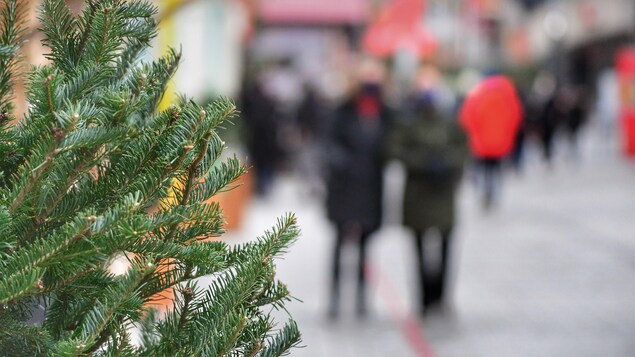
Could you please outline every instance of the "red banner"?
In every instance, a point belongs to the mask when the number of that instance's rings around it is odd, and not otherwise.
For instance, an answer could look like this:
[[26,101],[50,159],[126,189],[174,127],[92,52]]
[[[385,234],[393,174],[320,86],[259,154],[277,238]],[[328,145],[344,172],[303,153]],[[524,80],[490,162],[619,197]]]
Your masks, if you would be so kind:
[[392,55],[401,50],[407,50],[421,57],[427,56],[431,54],[436,50],[437,42],[433,35],[427,31],[421,22],[423,16],[425,3],[424,0],[393,0],[385,5],[380,11],[378,16],[368,29],[364,35],[363,44],[364,49],[370,54],[381,57]]
[[616,67],[619,85],[621,110],[620,111],[620,122],[623,150],[624,154],[628,157],[635,157],[635,48],[629,47],[625,47],[618,52],[616,58]]

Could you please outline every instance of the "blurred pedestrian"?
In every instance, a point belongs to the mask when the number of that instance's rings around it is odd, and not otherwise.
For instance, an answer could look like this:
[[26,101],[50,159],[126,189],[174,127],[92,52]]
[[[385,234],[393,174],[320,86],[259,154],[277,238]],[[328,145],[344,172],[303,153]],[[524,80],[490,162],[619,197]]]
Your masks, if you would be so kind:
[[307,141],[318,140],[322,137],[324,125],[324,109],[326,105],[325,101],[322,97],[315,85],[309,82],[305,82],[303,88],[303,97],[297,109],[297,122],[303,141]]
[[[428,82],[429,78],[435,70],[427,68],[422,73],[419,87],[409,101],[407,109],[400,121],[395,124],[390,136],[389,153],[404,164],[406,171],[406,185],[403,204],[403,224],[414,231],[415,253],[417,261],[417,274],[420,286],[420,300],[422,311],[443,301],[445,291],[450,254],[451,238],[455,220],[455,197],[463,166],[467,153],[465,138],[456,121],[441,110],[437,90],[438,85]],[[441,240],[440,252],[434,255],[439,258],[435,267],[425,259],[431,255],[425,253],[430,247],[426,238],[433,228],[437,231]]]
[[587,100],[587,94],[580,88],[575,89],[571,89],[569,96],[569,109],[566,116],[565,125],[567,135],[569,143],[571,158],[578,159],[580,155],[578,144],[580,132],[587,120],[588,111]]
[[597,98],[595,110],[595,117],[599,124],[601,129],[603,141],[607,149],[614,143],[617,130],[617,122],[619,117],[620,101],[619,85],[616,73],[614,69],[604,69],[601,73],[598,79],[597,88]]
[[365,264],[367,247],[371,234],[379,228],[382,214],[382,192],[383,180],[382,149],[389,112],[382,99],[382,89],[383,69],[377,62],[364,62],[361,67],[358,85],[352,96],[336,109],[333,115],[326,148],[328,174],[327,179],[327,204],[328,218],[336,225],[337,235],[334,247],[329,315],[333,317],[338,316],[340,293],[340,269],[342,252],[345,241],[349,239],[356,241],[359,249],[357,272],[357,313],[362,316],[366,311],[366,283]]
[[546,103],[539,119],[543,150],[543,157],[545,161],[550,167],[552,166],[554,151],[554,140],[559,129],[563,125],[567,122],[567,118],[571,110],[571,96],[565,87],[558,87],[553,93],[551,97]]
[[275,167],[280,156],[280,150],[277,139],[278,133],[278,123],[276,119],[276,105],[275,101],[267,90],[261,74],[247,77],[240,97],[242,114],[243,114],[247,135],[247,147],[249,155],[249,159],[254,168],[256,176],[256,189],[258,194],[265,194],[273,182]]
[[277,149],[277,153],[276,172],[284,168],[293,163],[294,159],[302,144],[296,120],[296,114],[297,108],[302,98],[302,81],[291,57],[282,56],[278,59],[264,71],[262,77],[266,92],[273,101],[275,110],[274,114],[276,130],[275,142]]
[[514,139],[514,145],[510,157],[511,163],[513,168],[517,174],[521,174],[522,172],[525,153],[525,142],[528,130],[528,120],[527,116],[529,107],[527,97],[526,95],[521,95],[521,99],[522,107],[525,108],[524,114],[521,118],[521,122],[518,129]]
[[469,93],[461,109],[460,116],[460,121],[469,138],[469,147],[481,170],[483,182],[483,203],[485,208],[489,208],[493,204],[500,179],[501,160],[510,153],[514,145],[514,141],[522,119],[522,106],[514,85],[507,77],[500,75],[494,75],[484,79]]
[[300,140],[296,154],[296,163],[297,169],[300,174],[305,185],[306,193],[312,195],[324,196],[323,172],[320,160],[320,149],[324,147],[325,116],[327,105],[326,101],[313,83],[306,82],[304,85],[304,96],[297,109],[297,127]]

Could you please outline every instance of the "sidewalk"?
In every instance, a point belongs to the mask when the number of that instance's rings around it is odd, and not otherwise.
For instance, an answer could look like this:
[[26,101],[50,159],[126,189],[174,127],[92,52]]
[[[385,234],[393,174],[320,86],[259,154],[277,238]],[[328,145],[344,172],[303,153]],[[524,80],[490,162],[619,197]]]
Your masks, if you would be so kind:
[[[426,342],[437,357],[587,357],[635,357],[635,164],[625,162],[613,155],[605,158],[595,154],[579,164],[563,163],[550,172],[537,163],[530,165],[522,177],[508,175],[505,179],[500,206],[488,214],[481,211],[472,186],[465,182],[461,191],[459,223],[456,230],[452,266],[453,281],[449,308],[416,321]],[[389,213],[386,226],[375,236],[370,248],[370,263],[374,274],[370,315],[361,321],[354,317],[352,288],[344,292],[341,319],[333,323],[326,320],[327,278],[334,232],[326,219],[321,202],[304,193],[299,178],[282,177],[268,198],[254,200],[247,213],[244,229],[227,235],[228,240],[238,242],[255,237],[275,222],[275,218],[289,211],[296,212],[303,234],[284,260],[278,263],[279,278],[288,284],[293,295],[303,301],[290,304],[289,310],[300,326],[306,348],[294,351],[293,356],[420,356],[406,334],[418,331],[412,327],[404,328],[408,318],[414,318],[414,260],[409,233],[398,225],[395,213]],[[392,199],[399,195],[399,170],[393,167],[390,175],[391,211],[399,204]],[[352,265],[344,271],[352,287],[354,270]]]

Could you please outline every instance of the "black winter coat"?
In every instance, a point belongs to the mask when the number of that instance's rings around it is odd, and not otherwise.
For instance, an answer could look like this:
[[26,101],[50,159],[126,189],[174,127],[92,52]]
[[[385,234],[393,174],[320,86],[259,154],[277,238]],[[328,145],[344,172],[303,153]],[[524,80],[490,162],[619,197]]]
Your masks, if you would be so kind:
[[327,206],[328,216],[331,221],[338,225],[351,224],[358,224],[360,228],[369,233],[379,228],[381,222],[382,210],[383,163],[382,156],[384,141],[389,113],[387,109],[383,108],[378,119],[364,119],[358,115],[354,103],[350,100],[335,110],[329,132],[326,151],[327,157]]

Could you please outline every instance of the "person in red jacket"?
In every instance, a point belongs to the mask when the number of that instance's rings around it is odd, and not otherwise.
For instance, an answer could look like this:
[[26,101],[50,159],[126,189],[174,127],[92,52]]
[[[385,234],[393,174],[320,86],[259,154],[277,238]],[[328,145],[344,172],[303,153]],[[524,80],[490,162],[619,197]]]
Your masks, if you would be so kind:
[[493,202],[500,169],[501,160],[510,153],[514,145],[514,139],[521,123],[523,114],[521,102],[513,83],[506,77],[501,75],[495,75],[486,78],[477,85],[468,95],[461,109],[460,116],[460,122],[469,137],[469,145],[471,152],[482,168],[484,187],[484,207],[490,207]]

